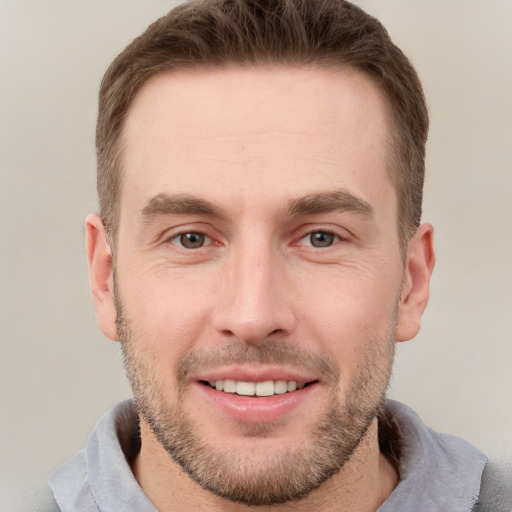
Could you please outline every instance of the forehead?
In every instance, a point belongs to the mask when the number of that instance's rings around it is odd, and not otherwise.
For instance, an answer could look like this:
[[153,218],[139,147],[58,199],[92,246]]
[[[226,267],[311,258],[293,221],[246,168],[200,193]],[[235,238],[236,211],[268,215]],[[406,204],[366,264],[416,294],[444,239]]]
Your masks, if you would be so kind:
[[148,198],[164,192],[190,193],[192,185],[200,194],[232,194],[235,185],[239,198],[248,197],[257,190],[259,195],[275,196],[279,194],[302,195],[320,190],[339,177],[338,188],[357,187],[357,180],[390,185],[386,170],[387,144],[389,130],[385,102],[380,91],[369,78],[355,70],[347,68],[287,67],[266,66],[233,68],[180,70],[158,74],[146,82],[130,107],[124,129],[124,170],[122,196],[130,193],[132,198]]

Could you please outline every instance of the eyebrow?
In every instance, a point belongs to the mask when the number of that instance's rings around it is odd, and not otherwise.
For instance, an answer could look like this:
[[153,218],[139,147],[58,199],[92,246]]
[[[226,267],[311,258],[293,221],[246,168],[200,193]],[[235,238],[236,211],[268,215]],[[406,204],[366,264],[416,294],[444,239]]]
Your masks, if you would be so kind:
[[[369,217],[374,216],[374,209],[369,203],[345,190],[337,190],[335,191],[310,194],[303,197],[290,200],[284,210],[285,216],[312,215],[337,211],[342,213],[351,212]],[[207,200],[186,194],[171,195],[162,193],[150,199],[146,206],[142,209],[140,217],[144,223],[148,222],[157,217],[169,215],[181,215],[192,214],[222,217],[222,211]]]
[[174,195],[164,194],[159,194],[152,198],[142,210],[140,216],[143,222],[148,222],[155,218],[160,216],[173,215],[195,214],[213,216],[220,216],[220,210],[207,200],[202,199],[186,194],[178,194]]
[[289,202],[285,211],[288,216],[300,215],[312,215],[332,212],[337,211],[342,213],[351,212],[368,217],[374,217],[374,209],[369,203],[345,190],[334,190],[336,191],[322,193],[310,194],[301,198],[294,199]]

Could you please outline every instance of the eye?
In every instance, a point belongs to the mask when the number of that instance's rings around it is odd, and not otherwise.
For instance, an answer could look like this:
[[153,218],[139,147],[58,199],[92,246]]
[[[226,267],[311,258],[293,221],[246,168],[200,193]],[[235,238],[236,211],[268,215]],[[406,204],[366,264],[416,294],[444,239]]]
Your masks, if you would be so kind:
[[302,238],[304,245],[308,245],[317,248],[321,248],[328,247],[340,241],[340,238],[335,234],[331,232],[327,231],[316,231],[310,233]]
[[172,244],[173,243],[186,249],[197,249],[202,247],[211,243],[211,239],[203,233],[197,232],[187,232],[177,235],[170,240]]

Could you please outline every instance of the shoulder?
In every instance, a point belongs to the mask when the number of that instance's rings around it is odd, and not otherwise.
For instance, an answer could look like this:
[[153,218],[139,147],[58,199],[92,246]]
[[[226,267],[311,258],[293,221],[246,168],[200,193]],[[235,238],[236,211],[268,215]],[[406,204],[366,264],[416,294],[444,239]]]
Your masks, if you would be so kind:
[[43,485],[33,489],[5,504],[1,508],[2,512],[60,512],[52,491],[48,485]]
[[88,511],[97,510],[93,496],[90,488],[89,477],[87,473],[85,455],[85,451],[81,450],[68,460],[56,469],[50,477],[49,484],[53,492],[57,499],[59,505],[63,511]]
[[[444,500],[450,494],[454,499],[457,492],[461,497],[464,492],[475,495],[474,512],[512,512],[512,463],[496,455],[487,462],[486,456],[466,441],[455,436],[436,432],[425,425],[417,414],[404,404],[389,400],[385,405],[381,419],[384,427],[384,432],[395,431],[395,439],[399,441],[397,447],[393,447],[392,443],[388,443],[400,456],[400,468],[402,480],[408,483],[419,483],[418,476],[423,475],[424,485],[433,486]],[[427,477],[431,473],[437,475],[437,483]],[[448,485],[440,485],[441,476]]]
[[482,479],[480,496],[474,512],[512,512],[512,464],[501,464],[495,461],[490,461],[486,466],[483,472]]
[[[432,466],[440,466],[446,470],[455,472],[469,466],[473,468],[476,474],[480,477],[488,458],[479,450],[466,441],[456,436],[435,431],[426,425],[417,413],[405,404],[392,400],[386,400],[385,404],[379,418],[386,430],[392,432],[393,440],[400,455],[402,470],[418,470],[418,464],[425,468]],[[402,467],[404,462],[407,467]]]
[[138,418],[131,401],[124,401],[114,406],[102,416],[88,437],[85,448],[56,469],[50,478],[49,483],[59,506],[62,512],[97,512],[101,510],[136,510],[140,512],[144,510],[155,510],[136,481],[130,467],[130,462],[140,447],[140,440]]
[[379,512],[402,511],[428,512],[445,510],[470,512],[479,497],[483,470],[487,462],[487,458],[484,454],[467,442],[455,436],[439,433],[426,426],[417,413],[405,405],[395,401],[387,400],[379,417],[379,422],[388,434],[389,440],[387,444],[396,456],[401,481]]

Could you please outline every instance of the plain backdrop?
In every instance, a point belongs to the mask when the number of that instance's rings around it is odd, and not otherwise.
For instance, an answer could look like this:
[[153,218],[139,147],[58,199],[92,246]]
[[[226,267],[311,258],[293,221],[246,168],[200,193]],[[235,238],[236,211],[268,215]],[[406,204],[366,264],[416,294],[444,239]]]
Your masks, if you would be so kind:
[[[0,0],[0,318],[1,340],[0,371],[0,504],[42,482],[56,466],[84,446],[88,434],[103,411],[130,394],[122,371],[117,344],[105,339],[96,325],[88,284],[83,227],[86,214],[96,210],[94,137],[97,87],[108,64],[149,22],[168,11],[175,2],[159,0],[44,0]],[[512,124],[512,0],[361,0],[357,3],[379,17],[415,64],[424,83],[431,113],[424,219],[435,224],[438,261],[432,283],[431,301],[419,337],[399,347],[390,395],[413,406],[431,427],[469,439],[512,476]]]

